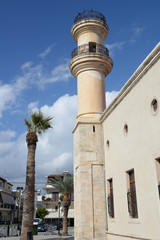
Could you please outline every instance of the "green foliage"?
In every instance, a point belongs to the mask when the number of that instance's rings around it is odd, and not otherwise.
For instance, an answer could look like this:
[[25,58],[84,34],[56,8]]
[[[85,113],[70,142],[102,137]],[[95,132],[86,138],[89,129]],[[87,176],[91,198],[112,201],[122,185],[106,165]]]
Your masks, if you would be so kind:
[[44,202],[46,198],[43,194],[42,199]]
[[38,208],[36,211],[36,216],[39,218],[44,219],[44,218],[49,212],[45,209],[47,208]]
[[62,193],[59,198],[60,201],[62,202],[64,198],[64,195]]
[[49,197],[44,200],[48,201],[51,201],[52,199]]
[[63,196],[67,196],[68,197],[73,191],[73,176],[64,176],[63,180],[61,177],[57,176],[54,178],[49,178],[48,181],[49,179],[49,184],[53,185],[54,187],[60,191],[63,195]]
[[28,130],[28,132],[31,132],[32,131],[36,133],[42,134],[42,132],[43,132],[49,128],[52,128],[51,124],[51,120],[54,118],[50,117],[45,117],[41,111],[37,112],[31,113],[30,117],[31,119],[30,121],[26,119],[24,120]]

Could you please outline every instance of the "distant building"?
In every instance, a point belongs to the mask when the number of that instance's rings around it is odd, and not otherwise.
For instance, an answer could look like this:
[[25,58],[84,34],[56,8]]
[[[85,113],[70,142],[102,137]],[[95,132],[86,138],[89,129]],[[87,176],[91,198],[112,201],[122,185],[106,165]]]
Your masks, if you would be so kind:
[[[46,187],[42,188],[46,191],[46,195],[43,197],[42,202],[44,205],[45,203],[46,209],[47,209],[49,213],[45,218],[45,222],[49,222],[47,223],[53,222],[58,220],[59,214],[59,205],[58,205],[60,198],[61,193],[54,187],[48,183],[48,179],[50,178],[54,178],[54,177],[58,176],[62,178],[66,175],[71,175],[67,172],[64,172],[64,174],[58,175],[51,175],[47,176],[47,183]],[[68,214],[68,224],[71,226],[75,225],[74,224],[74,197],[72,193],[71,198],[71,203]],[[60,217],[62,221],[63,215],[63,209],[61,205],[60,208]]]
[[17,187],[17,189],[12,191],[12,195],[14,196],[15,201],[15,205],[14,218],[14,222],[17,223],[22,221],[23,204],[23,200],[24,194],[23,187]]
[[7,182],[7,180],[1,177],[0,178],[0,222],[4,223],[7,222],[14,222],[15,205],[15,201],[14,197],[12,193],[12,187],[13,185],[11,183]]

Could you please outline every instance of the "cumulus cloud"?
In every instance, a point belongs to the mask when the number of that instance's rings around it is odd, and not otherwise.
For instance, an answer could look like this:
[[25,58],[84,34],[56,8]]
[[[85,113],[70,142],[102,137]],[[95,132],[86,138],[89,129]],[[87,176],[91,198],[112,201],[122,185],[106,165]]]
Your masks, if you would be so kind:
[[106,106],[108,107],[110,104],[112,102],[119,92],[117,91],[114,91],[110,92],[106,92]]
[[[72,172],[73,170],[73,138],[72,131],[76,120],[77,108],[77,96],[70,96],[67,94],[58,99],[52,106],[44,105],[39,109],[47,116],[54,116],[52,123],[54,129],[48,129],[43,135],[39,136],[39,140],[37,144],[36,155],[36,173],[37,181],[45,181],[45,176],[55,173],[61,173],[65,170]],[[6,175],[11,182],[25,182],[26,163],[27,155],[27,148],[26,144],[25,139],[26,132],[22,134],[15,139],[16,135],[14,131],[9,130],[0,132],[0,153],[1,165],[0,176],[5,177],[3,172],[7,171]],[[38,102],[33,102],[29,104],[31,109],[38,107]]]
[[37,100],[36,102],[32,102],[28,104],[28,113],[34,112],[38,112],[39,108],[38,110],[38,106],[39,102]]
[[16,91],[15,89],[12,85],[6,84],[2,85],[0,85],[0,119],[2,116],[2,114],[4,110],[11,108],[11,103],[12,105],[15,101],[16,97]]
[[[61,173],[66,170],[73,172],[73,137],[72,132],[74,125],[76,121],[77,109],[77,95],[71,96],[67,94],[62,96],[51,106],[45,105],[39,109],[47,116],[52,116],[53,118],[52,123],[53,129],[48,129],[43,135],[39,136],[39,140],[37,144],[36,155],[36,171],[37,181],[45,181],[45,176],[52,174]],[[26,132],[22,134],[15,140],[16,134],[14,131],[9,130],[5,131],[0,131],[0,148],[1,170],[0,174],[2,177],[7,169],[7,175],[13,182],[18,181],[25,181],[26,164],[27,154],[27,148],[26,144],[25,139]],[[106,92],[106,97],[107,105],[111,102],[118,93],[119,92],[114,91],[112,92]],[[38,108],[38,102],[33,102],[29,104],[31,109]]]
[[64,62],[57,66],[56,66],[46,73],[45,66],[41,63],[34,65],[33,62],[28,62],[24,63],[21,67],[21,71],[22,71],[21,75],[16,76],[13,81],[9,84],[3,84],[1,81],[0,88],[0,118],[2,117],[3,111],[7,110],[8,108],[12,109],[12,107],[15,103],[17,98],[21,95],[23,91],[33,87],[33,85],[38,87],[40,89],[44,89],[45,86],[54,82],[67,81],[68,81],[71,76],[68,66],[68,60],[64,60]]

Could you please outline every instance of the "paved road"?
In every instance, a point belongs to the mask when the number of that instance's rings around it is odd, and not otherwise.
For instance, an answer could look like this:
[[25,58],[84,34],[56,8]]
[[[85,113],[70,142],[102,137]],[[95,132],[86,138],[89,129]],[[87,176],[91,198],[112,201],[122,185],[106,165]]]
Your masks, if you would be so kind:
[[[69,236],[64,237],[62,236],[58,236],[58,232],[56,230],[55,233],[52,235],[48,235],[45,233],[38,233],[38,235],[34,235],[34,240],[59,240],[65,239],[70,240],[74,240],[74,228],[69,228],[68,231]],[[20,240],[20,236],[16,236],[18,237],[0,237],[0,240]]]

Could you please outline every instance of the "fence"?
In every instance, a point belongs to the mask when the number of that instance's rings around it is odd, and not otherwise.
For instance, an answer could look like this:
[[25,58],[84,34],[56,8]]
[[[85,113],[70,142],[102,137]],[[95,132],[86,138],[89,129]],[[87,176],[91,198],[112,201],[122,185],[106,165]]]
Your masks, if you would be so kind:
[[0,237],[5,237],[14,236],[18,236],[20,235],[20,231],[18,225],[19,224],[14,224],[10,225],[0,225]]

